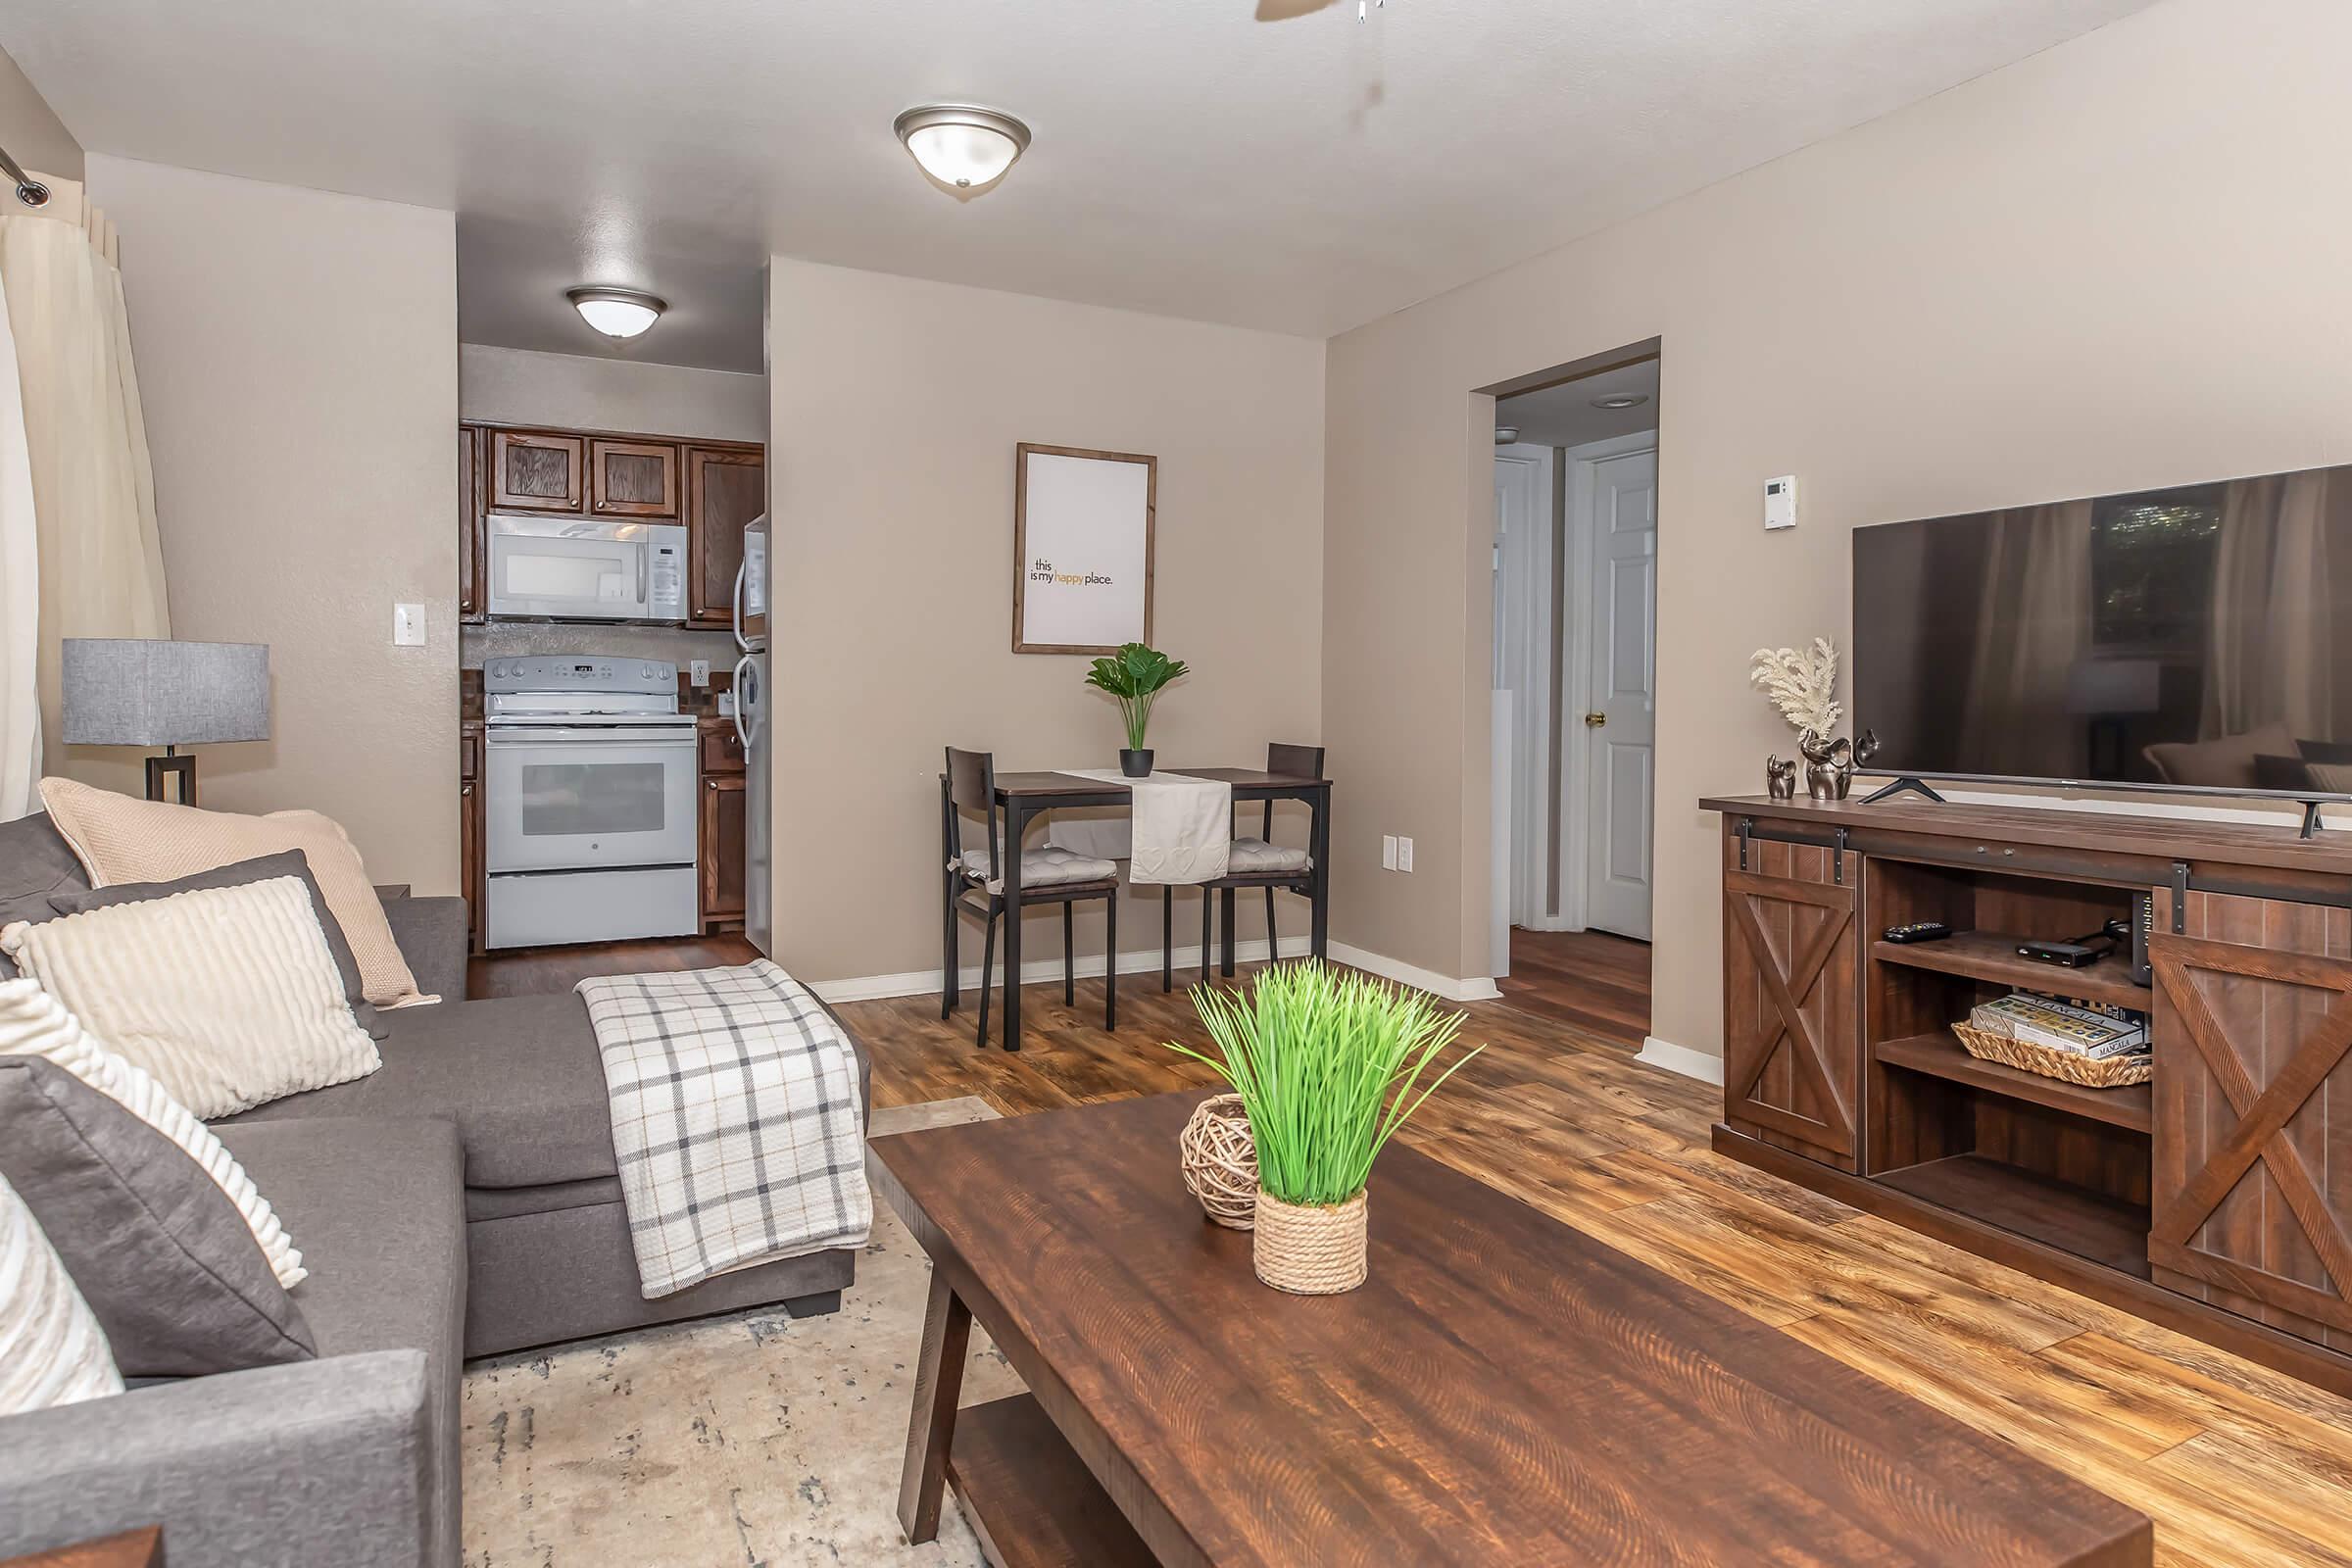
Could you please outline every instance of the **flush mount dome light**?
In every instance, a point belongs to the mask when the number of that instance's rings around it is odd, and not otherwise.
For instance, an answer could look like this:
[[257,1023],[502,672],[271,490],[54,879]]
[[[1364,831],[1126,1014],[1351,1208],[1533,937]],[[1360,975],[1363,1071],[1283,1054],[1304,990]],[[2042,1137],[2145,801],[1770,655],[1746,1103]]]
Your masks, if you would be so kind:
[[1518,442],[1519,428],[1513,425],[1497,425],[1494,432],[1494,441],[1497,446],[1509,445]]
[[1621,394],[1592,399],[1592,406],[1597,409],[1619,411],[1640,407],[1649,401],[1647,395],[1634,394]]
[[568,290],[566,297],[593,330],[615,339],[631,339],[647,331],[666,308],[664,301],[649,293],[617,287],[586,286]]
[[997,111],[966,105],[930,105],[909,109],[896,119],[894,129],[914,159],[934,178],[960,191],[984,187],[1001,177],[1029,147],[1030,129],[1018,120]]

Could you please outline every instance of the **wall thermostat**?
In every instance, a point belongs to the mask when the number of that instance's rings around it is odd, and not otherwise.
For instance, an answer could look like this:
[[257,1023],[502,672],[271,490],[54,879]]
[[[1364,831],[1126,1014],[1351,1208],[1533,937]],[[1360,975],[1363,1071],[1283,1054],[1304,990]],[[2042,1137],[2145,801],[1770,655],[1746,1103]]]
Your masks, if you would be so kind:
[[1765,504],[1764,527],[1769,530],[1794,527],[1797,520],[1796,478],[1792,474],[1769,479],[1764,486]]

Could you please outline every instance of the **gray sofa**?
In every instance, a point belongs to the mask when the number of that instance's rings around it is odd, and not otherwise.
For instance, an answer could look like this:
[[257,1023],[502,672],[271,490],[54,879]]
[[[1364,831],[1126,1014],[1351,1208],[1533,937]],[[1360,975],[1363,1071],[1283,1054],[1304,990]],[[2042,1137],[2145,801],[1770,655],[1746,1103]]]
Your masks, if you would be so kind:
[[[361,1081],[289,1098],[213,1124],[302,1248],[312,1276],[294,1292],[320,1350],[316,1361],[155,1384],[114,1397],[0,1419],[0,1558],[158,1522],[173,1568],[336,1563],[341,1568],[456,1568],[460,1561],[460,1378],[464,1359],[757,1305],[779,1305],[797,1315],[834,1310],[853,1274],[855,1252],[835,1250],[732,1273],[653,1302],[642,1298],[615,1172],[601,1065],[583,1004],[572,995],[464,1002],[467,923],[462,899],[386,897],[384,908],[421,988],[441,1004],[388,1012],[381,1070]],[[0,922],[28,916],[50,888],[82,885],[78,866],[43,817],[0,825]]]

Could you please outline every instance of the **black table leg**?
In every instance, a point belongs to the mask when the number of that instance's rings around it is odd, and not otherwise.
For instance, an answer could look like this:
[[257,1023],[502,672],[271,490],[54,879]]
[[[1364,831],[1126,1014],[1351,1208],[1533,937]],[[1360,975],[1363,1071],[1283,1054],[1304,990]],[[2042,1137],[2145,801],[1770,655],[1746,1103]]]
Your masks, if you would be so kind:
[[1231,978],[1236,972],[1236,890],[1229,887],[1221,890],[1221,906],[1220,914],[1223,925],[1220,969],[1222,975]]
[[1005,1050],[1015,1052],[1021,1049],[1021,957],[1023,914],[1021,880],[1023,842],[1030,811],[1016,801],[1006,804],[1006,841],[1004,847],[1004,952],[1003,1031]]
[[959,850],[956,814],[953,806],[947,779],[943,774],[941,782],[943,876],[943,973],[941,1018],[946,1019],[960,1003],[958,937],[956,900],[959,891],[959,873],[946,868],[945,861],[956,859]]
[[1311,955],[1317,961],[1326,960],[1328,946],[1330,865],[1329,789],[1314,791],[1309,801],[1311,811],[1310,852],[1312,856]]
[[1172,885],[1163,885],[1163,992],[1172,992],[1173,898]]

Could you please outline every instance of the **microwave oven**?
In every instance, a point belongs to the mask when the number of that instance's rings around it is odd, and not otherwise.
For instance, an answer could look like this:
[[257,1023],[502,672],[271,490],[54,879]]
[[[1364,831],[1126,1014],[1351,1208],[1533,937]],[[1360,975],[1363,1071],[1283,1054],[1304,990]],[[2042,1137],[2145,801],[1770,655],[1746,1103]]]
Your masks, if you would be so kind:
[[687,530],[681,525],[546,517],[494,513],[485,517],[487,613],[498,616],[684,623]]

